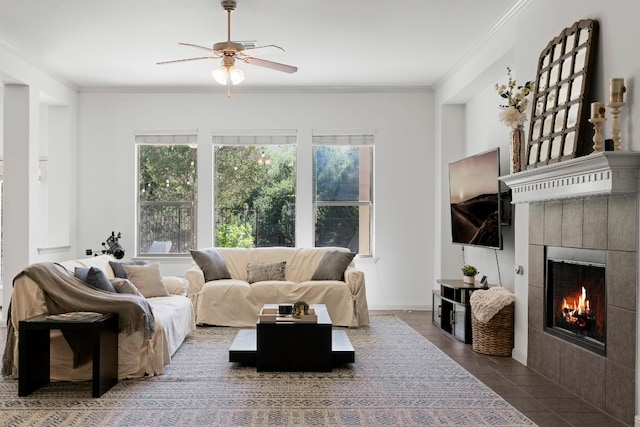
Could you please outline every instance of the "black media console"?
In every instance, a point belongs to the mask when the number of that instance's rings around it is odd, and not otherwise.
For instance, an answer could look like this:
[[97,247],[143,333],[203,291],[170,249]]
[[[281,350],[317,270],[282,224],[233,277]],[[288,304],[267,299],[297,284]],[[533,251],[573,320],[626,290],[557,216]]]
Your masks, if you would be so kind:
[[480,289],[489,289],[486,285],[464,283],[463,280],[441,279],[437,280],[440,289],[433,290],[433,323],[446,332],[453,335],[456,338],[468,344],[472,343],[471,310],[469,299],[473,291]]

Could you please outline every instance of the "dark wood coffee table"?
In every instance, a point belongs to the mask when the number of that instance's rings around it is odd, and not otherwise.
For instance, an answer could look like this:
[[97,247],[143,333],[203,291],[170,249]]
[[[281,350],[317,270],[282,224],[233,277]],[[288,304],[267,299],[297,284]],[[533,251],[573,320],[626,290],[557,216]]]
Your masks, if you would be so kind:
[[[240,330],[230,348],[229,353],[229,361],[252,365],[255,365],[258,371],[279,371],[283,372],[298,371],[331,371],[333,366],[348,363],[353,363],[355,359],[354,350],[345,331],[333,330],[331,320],[324,304],[313,304],[309,307],[314,309],[318,316],[318,323],[298,323],[291,321],[282,321],[265,323],[258,320],[256,324],[256,329]],[[267,307],[278,307],[270,305]]]

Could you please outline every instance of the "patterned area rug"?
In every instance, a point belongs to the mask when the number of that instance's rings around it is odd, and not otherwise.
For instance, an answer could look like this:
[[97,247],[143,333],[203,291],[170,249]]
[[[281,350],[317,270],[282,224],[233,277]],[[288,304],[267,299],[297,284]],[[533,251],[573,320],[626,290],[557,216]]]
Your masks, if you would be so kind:
[[355,349],[356,363],[335,369],[328,373],[258,373],[255,368],[228,362],[228,349],[237,332],[237,328],[200,327],[185,341],[162,376],[143,379],[121,381],[99,399],[92,398],[90,383],[53,383],[23,398],[17,396],[17,380],[3,378],[0,382],[0,426],[338,426],[475,426],[486,425],[509,426],[529,426],[534,424],[518,411],[394,315],[375,315],[369,327],[346,330]]

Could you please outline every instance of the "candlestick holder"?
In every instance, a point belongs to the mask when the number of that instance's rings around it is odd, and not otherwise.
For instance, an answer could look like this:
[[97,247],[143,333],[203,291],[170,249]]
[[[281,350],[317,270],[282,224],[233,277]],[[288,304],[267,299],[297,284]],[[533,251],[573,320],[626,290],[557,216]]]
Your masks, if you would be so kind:
[[602,131],[604,123],[606,120],[606,118],[589,118],[589,122],[593,124],[594,130],[593,142],[594,142],[593,146],[593,150],[592,154],[602,152],[603,150],[603,143],[604,139]]
[[620,117],[621,107],[626,104],[623,102],[610,102],[608,105],[611,109],[613,119],[612,124],[612,134],[614,142],[614,151],[620,151],[621,144],[620,131]]

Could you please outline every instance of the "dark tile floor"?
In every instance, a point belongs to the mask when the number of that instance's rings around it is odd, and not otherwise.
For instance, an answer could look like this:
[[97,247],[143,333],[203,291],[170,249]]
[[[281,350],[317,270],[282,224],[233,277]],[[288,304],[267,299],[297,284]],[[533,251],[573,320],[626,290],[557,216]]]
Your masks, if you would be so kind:
[[[610,427],[627,425],[606,414],[568,390],[559,386],[513,359],[509,357],[489,356],[474,352],[471,345],[462,343],[433,325],[431,319],[432,311],[386,311],[395,314],[468,371],[488,386],[539,426],[544,427],[585,426]],[[370,313],[382,313],[385,311],[373,311]]]
[[[587,402],[579,398],[570,391],[558,386],[510,357],[487,356],[474,352],[471,345],[465,344],[444,333],[432,324],[430,311],[372,311],[372,313],[394,313],[468,371],[488,386],[530,419],[541,427],[563,427],[567,426],[594,427],[614,427],[626,425],[602,412]],[[4,350],[6,339],[6,327],[0,327],[0,355]]]

